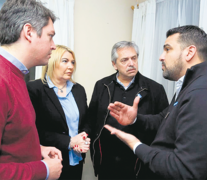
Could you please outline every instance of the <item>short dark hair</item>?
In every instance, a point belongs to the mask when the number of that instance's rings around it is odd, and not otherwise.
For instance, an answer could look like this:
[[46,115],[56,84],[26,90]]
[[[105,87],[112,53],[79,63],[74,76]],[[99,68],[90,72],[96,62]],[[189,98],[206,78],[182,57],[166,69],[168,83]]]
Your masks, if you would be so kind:
[[166,36],[167,37],[168,37],[174,34],[179,33],[179,36],[178,41],[181,45],[182,50],[183,49],[191,45],[192,45],[196,46],[198,54],[198,55],[201,61],[206,61],[207,59],[207,34],[201,29],[197,26],[191,25],[188,25],[184,26],[173,28],[167,31]]
[[41,36],[42,32],[42,28],[48,24],[50,18],[54,23],[56,19],[56,17],[52,11],[51,11],[45,7],[44,7],[42,3],[35,0],[7,0],[3,5],[0,11],[0,41],[1,45],[8,44],[10,44],[17,41],[19,38],[23,27],[26,23],[30,23],[32,26],[36,31],[39,37]]

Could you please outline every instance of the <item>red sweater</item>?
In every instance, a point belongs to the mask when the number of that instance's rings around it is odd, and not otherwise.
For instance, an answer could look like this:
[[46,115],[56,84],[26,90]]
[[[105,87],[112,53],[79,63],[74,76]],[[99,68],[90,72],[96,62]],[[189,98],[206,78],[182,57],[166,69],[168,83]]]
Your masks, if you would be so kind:
[[33,180],[45,179],[47,174],[45,165],[41,161],[41,157],[40,144],[38,134],[36,129],[35,120],[35,113],[29,97],[28,93],[22,72],[11,63],[1,56],[0,57],[0,140],[0,179],[5,180],[13,179],[16,180],[26,180],[35,179]]

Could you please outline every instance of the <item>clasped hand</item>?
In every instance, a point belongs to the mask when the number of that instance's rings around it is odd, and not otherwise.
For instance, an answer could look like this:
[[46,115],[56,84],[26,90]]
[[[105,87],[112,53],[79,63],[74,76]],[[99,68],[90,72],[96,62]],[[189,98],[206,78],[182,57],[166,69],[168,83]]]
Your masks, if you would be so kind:
[[84,133],[86,132],[81,132],[83,133],[80,133],[77,135],[73,137],[71,137],[70,145],[70,149],[71,148],[75,151],[79,153],[86,153],[90,148],[90,138],[88,138],[88,134]]
[[48,180],[55,180],[59,178],[62,171],[62,167],[63,167],[61,162],[62,160],[62,156],[61,151],[54,147],[50,147],[42,146],[41,144],[40,149],[41,147],[41,152],[43,159],[43,160],[47,165],[49,169],[49,175]]

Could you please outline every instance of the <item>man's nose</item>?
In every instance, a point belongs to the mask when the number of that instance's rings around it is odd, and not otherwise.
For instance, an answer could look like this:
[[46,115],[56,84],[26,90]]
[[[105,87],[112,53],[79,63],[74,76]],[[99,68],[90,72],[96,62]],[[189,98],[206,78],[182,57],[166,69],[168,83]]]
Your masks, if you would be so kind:
[[53,39],[52,42],[51,49],[54,50],[56,49],[56,46]]
[[160,55],[159,60],[160,61],[164,61],[165,57],[165,52],[164,52]]
[[131,59],[129,59],[129,65],[134,65],[134,61]]

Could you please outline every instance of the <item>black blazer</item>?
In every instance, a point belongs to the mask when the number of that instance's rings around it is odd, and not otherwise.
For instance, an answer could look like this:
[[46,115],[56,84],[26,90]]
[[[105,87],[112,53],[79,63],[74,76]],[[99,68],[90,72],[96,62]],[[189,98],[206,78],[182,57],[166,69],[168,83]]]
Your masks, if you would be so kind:
[[[63,164],[69,164],[68,146],[70,142],[69,130],[67,124],[64,112],[60,103],[53,89],[49,88],[48,84],[43,84],[41,80],[30,81],[27,85],[28,91],[34,108],[36,113],[36,124],[39,135],[41,145],[48,146],[53,146],[61,150],[63,158]],[[78,107],[79,111],[79,133],[87,130],[84,129],[86,120],[87,104],[86,94],[84,88],[79,84],[77,83],[72,86],[72,92]],[[82,154],[83,158],[85,157],[85,154]]]

